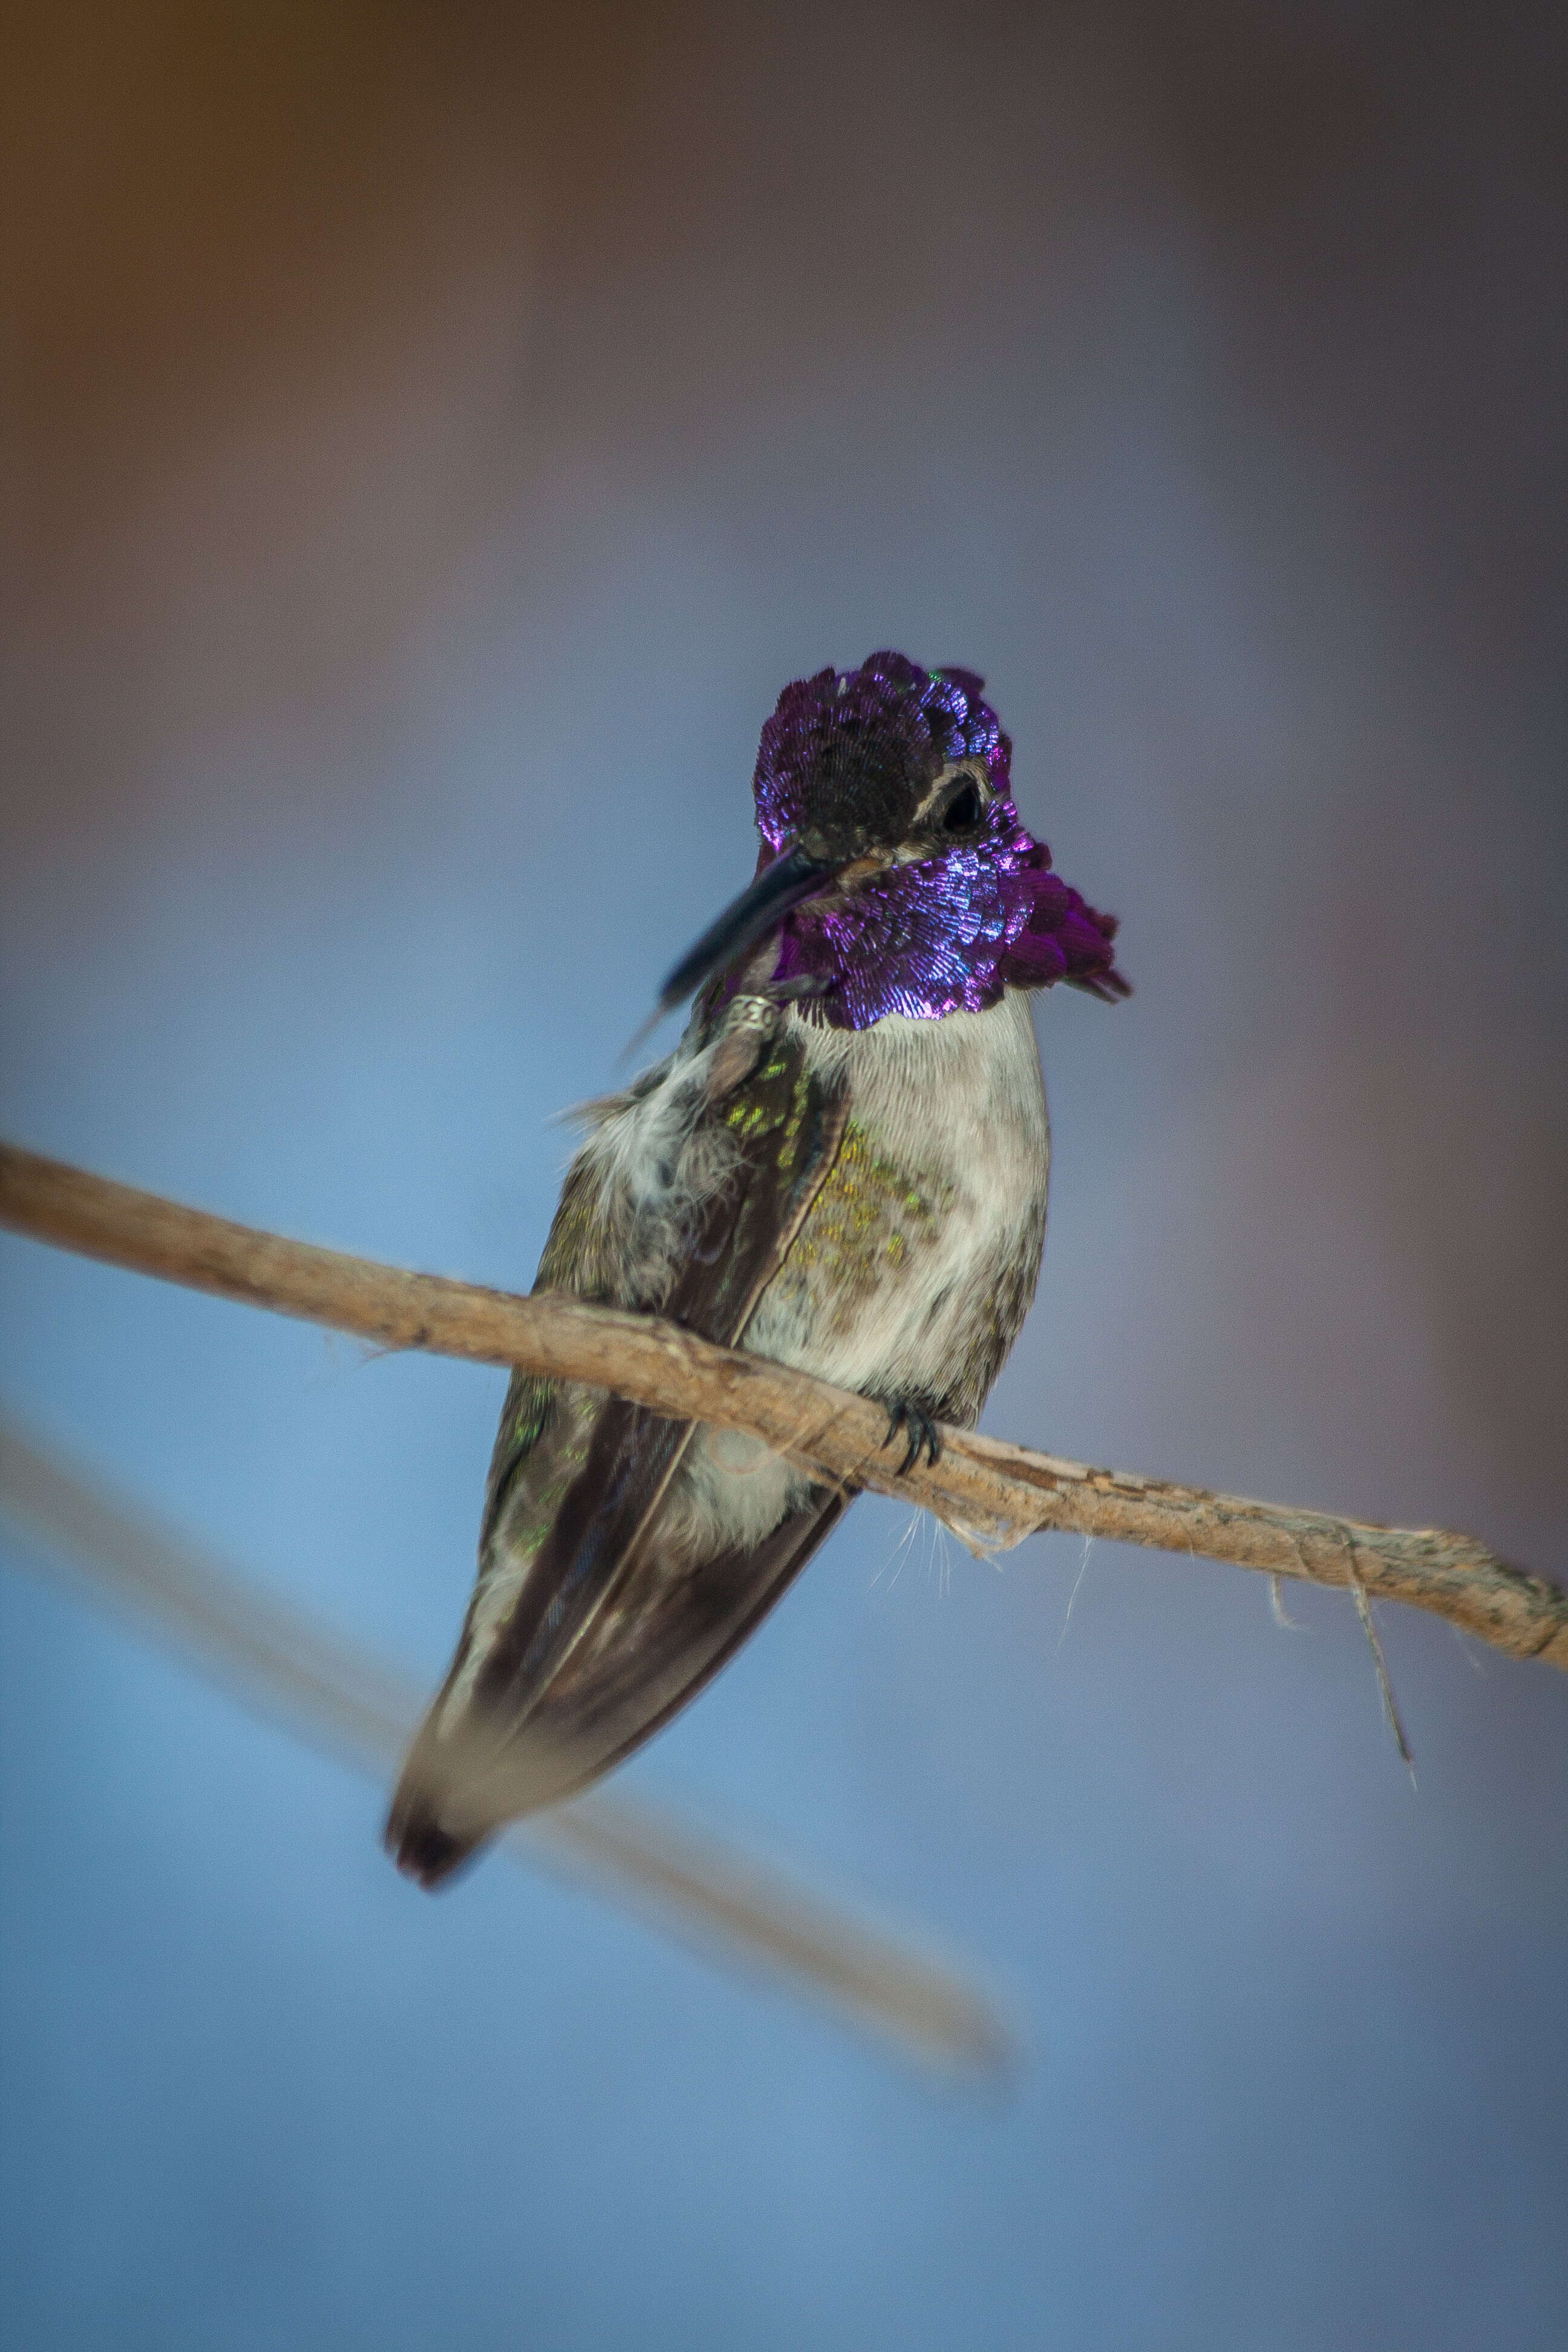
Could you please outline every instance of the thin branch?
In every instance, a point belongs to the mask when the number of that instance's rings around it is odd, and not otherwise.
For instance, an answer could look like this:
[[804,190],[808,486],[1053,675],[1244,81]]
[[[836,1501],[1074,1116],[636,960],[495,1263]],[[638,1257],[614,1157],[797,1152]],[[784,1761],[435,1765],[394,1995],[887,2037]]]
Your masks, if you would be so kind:
[[[588,1883],[668,1929],[763,1968],[891,2038],[928,2063],[994,2072],[1017,2054],[1012,2037],[984,1997],[944,1967],[712,1835],[637,1799],[600,1790],[509,1831],[503,1842],[515,1857]],[[309,1616],[276,1600],[60,1458],[0,1421],[0,1507],[40,1558],[70,1562],[74,1582],[174,1649],[253,1710],[284,1721],[311,1743],[380,1777],[396,1765],[423,1712],[419,1691]]]
[[1394,1600],[1431,1611],[1508,1653],[1568,1668],[1568,1594],[1505,1563],[1473,1538],[1434,1529],[1395,1529],[1094,1467],[947,1428],[939,1462],[898,1474],[899,1449],[885,1451],[886,1415],[878,1404],[753,1355],[716,1347],[663,1320],[592,1307],[559,1293],[525,1298],[281,1239],[9,1147],[0,1145],[0,1223],[63,1248],[362,1336],[391,1349],[416,1349],[585,1382],[660,1412],[744,1431],[824,1476],[917,1501],[976,1546],[1009,1546],[1037,1531],[1058,1529],[1193,1555]]

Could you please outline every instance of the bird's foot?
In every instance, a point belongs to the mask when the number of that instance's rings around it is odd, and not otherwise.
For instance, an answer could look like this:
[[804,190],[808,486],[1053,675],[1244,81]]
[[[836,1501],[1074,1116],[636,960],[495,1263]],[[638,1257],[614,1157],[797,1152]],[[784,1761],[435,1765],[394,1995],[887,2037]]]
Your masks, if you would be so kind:
[[889,1416],[888,1433],[882,1443],[884,1450],[894,1443],[901,1432],[907,1433],[906,1453],[897,1475],[904,1475],[917,1464],[923,1449],[929,1465],[935,1466],[942,1451],[942,1443],[936,1423],[924,1407],[912,1399],[903,1397],[882,1401]]

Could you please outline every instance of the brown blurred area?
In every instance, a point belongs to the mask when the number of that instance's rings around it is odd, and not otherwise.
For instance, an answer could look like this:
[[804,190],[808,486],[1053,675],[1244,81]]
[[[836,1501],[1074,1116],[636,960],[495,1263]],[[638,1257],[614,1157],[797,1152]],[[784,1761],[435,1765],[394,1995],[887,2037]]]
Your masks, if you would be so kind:
[[[1353,482],[1369,530],[1425,580],[1440,564],[1472,647],[1517,646],[1557,562],[1562,444],[1544,393],[1561,356],[1562,312],[1529,282],[1552,258],[1521,239],[1515,280],[1467,289],[1467,314],[1434,310],[1421,279],[1449,266],[1489,200],[1563,202],[1562,38],[1554,10],[1200,5],[879,9],[447,5],[171,5],[13,9],[3,99],[13,626],[45,661],[75,635],[99,650],[129,623],[152,635],[205,562],[250,583],[293,690],[382,653],[496,508],[499,465],[515,478],[585,433],[690,442],[721,412],[784,401],[890,346],[901,364],[928,320],[946,338],[970,331],[976,373],[996,364],[996,311],[1048,312],[1059,277],[1085,268],[1084,221],[1182,206],[1225,278],[1231,362],[1245,393]],[[47,800],[60,814],[112,788],[89,757],[50,772]],[[1391,282],[1407,316],[1377,315]],[[1394,339],[1403,397],[1387,398]],[[207,692],[239,691],[232,663]]]
[[[331,694],[345,674],[389,651],[475,521],[483,477],[469,457],[516,389],[520,336],[544,223],[574,235],[579,212],[556,199],[574,177],[591,219],[598,162],[636,69],[630,13],[355,5],[24,9],[13,24],[5,83],[5,290],[13,362],[11,611],[25,667],[82,660],[110,667],[128,705],[109,742],[33,741],[24,845],[136,800],[159,729],[134,685],[170,638],[195,632],[216,576],[241,604],[248,642],[188,663],[187,691],[220,712],[248,696]],[[61,701],[44,688],[41,715],[58,721]]]

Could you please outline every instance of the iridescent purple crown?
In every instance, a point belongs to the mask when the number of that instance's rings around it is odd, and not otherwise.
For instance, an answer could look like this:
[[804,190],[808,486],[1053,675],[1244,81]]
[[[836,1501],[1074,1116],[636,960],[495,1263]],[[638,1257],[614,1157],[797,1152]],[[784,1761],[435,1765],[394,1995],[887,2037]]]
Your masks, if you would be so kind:
[[917,863],[891,865],[837,903],[805,901],[782,925],[778,978],[812,983],[809,998],[832,1024],[859,1030],[890,1012],[924,1019],[997,1003],[1006,986],[1037,989],[1064,980],[1108,1002],[1131,993],[1113,960],[1117,919],[1098,912],[1050,870],[1050,852],[1023,827],[1010,794],[1011,742],[984,696],[984,678],[960,667],[924,670],[896,652],[883,650],[852,672],[823,671],[785,687],[762,732],[753,788],[765,862],[806,825],[849,815],[871,831],[892,831],[948,763],[966,759],[981,762],[993,795],[976,835]]

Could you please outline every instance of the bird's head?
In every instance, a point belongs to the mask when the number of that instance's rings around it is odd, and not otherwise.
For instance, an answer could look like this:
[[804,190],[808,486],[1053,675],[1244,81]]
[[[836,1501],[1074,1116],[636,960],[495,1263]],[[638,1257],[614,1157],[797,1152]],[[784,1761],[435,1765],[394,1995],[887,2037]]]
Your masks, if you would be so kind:
[[1051,871],[1049,851],[1024,828],[1010,795],[1011,743],[983,695],[984,679],[964,669],[923,670],[898,653],[880,651],[849,673],[826,669],[786,687],[762,733],[753,783],[761,850],[756,878],[668,977],[660,1004],[674,1005],[714,976],[767,966],[763,983],[835,1026],[861,1029],[891,1012],[920,1019],[986,1008],[1010,986],[1042,987],[1064,980],[1110,1002],[1130,992],[1114,961],[1115,919],[1098,913]]

